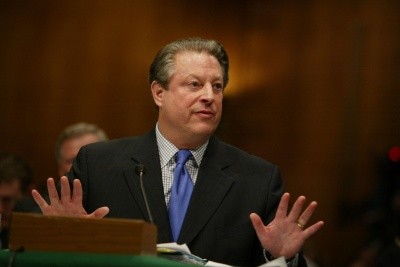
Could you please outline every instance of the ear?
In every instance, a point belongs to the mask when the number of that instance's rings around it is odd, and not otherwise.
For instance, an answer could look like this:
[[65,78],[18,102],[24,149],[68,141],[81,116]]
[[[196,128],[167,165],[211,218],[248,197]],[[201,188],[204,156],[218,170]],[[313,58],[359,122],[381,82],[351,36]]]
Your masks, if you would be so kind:
[[158,82],[154,81],[151,84],[151,88],[153,99],[155,103],[158,107],[160,107],[162,106],[163,94],[165,90]]

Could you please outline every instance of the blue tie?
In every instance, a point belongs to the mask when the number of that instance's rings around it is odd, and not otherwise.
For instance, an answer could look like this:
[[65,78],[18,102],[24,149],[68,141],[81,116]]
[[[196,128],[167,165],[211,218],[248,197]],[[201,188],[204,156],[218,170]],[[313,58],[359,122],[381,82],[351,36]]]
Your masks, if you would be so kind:
[[185,164],[191,154],[190,150],[179,150],[176,155],[176,164],[174,172],[174,178],[172,186],[169,207],[169,216],[173,240],[175,243],[178,239],[183,222],[189,203],[193,189],[193,183],[187,170]]

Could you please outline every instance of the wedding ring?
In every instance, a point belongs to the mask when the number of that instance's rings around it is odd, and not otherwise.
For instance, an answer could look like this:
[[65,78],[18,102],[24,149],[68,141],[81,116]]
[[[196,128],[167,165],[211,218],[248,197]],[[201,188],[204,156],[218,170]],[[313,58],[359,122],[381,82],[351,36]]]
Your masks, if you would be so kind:
[[304,225],[302,224],[298,221],[296,221],[297,226],[302,229],[304,228]]

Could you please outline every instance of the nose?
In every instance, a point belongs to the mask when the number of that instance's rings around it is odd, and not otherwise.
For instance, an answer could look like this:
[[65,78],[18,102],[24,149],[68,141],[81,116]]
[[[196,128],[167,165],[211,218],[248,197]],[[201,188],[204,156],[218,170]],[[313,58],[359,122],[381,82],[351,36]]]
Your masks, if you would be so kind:
[[206,102],[210,102],[214,101],[215,96],[214,93],[213,88],[211,84],[208,83],[204,85],[202,92],[202,100]]

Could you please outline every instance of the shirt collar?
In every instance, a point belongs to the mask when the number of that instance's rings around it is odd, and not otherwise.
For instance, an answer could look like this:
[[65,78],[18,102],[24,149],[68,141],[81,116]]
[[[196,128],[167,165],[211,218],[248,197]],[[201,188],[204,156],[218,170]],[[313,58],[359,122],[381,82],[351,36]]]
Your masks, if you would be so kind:
[[[156,125],[156,137],[159,150],[161,167],[162,168],[170,161],[179,150],[179,149],[164,137],[159,130],[158,126],[158,122]],[[206,149],[209,142],[209,140],[207,140],[204,144],[193,150],[190,150],[193,156],[195,162],[197,166],[200,166],[203,157]]]

